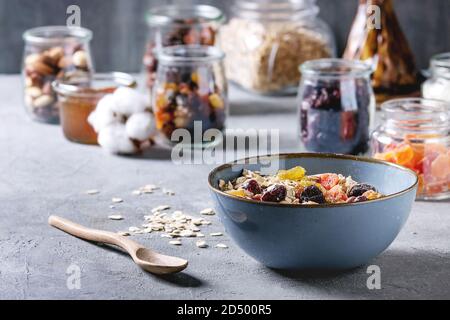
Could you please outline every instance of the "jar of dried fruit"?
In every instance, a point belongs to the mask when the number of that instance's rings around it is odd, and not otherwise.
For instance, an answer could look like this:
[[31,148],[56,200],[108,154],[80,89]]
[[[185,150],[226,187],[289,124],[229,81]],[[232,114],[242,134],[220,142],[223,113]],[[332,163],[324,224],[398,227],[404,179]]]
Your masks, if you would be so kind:
[[227,56],[225,63],[228,79],[240,86],[250,91],[263,94],[289,94],[296,93],[300,75],[298,66],[308,60],[331,57],[335,55],[335,43],[334,38],[327,24],[318,18],[319,9],[314,0],[245,0],[243,1],[236,1],[232,9],[233,16],[228,23],[222,27],[219,35],[222,48]]
[[372,133],[371,146],[373,157],[379,159],[389,161],[410,168],[418,174],[419,178],[418,199],[424,199],[437,200],[450,198],[450,104],[446,102],[437,100],[413,98],[391,100],[382,104],[382,124]]
[[375,107],[375,99],[370,81],[371,68],[363,62],[340,59],[320,59],[303,63],[300,68],[302,76],[298,97],[299,107],[300,137],[306,149],[315,152],[327,152],[347,154],[360,154],[368,151],[370,130],[373,126]]
[[[224,53],[217,47],[192,45],[194,46],[180,46],[166,47],[157,53],[159,63],[156,80],[153,90],[152,99],[152,104],[156,122],[156,128],[168,144],[178,143],[179,138],[185,138],[181,142],[197,147],[202,147],[220,142],[216,135],[213,141],[206,141],[204,135],[206,131],[213,132],[222,131],[225,127],[225,122],[228,108],[227,85],[223,64]],[[173,134],[176,129],[186,129],[181,131],[174,138]],[[186,138],[184,133],[188,134]]]
[[155,52],[163,47],[179,45],[199,45],[214,46],[216,43],[216,35],[221,24],[224,22],[225,18],[221,10],[212,6],[206,5],[168,5],[154,8],[148,11],[146,18],[149,29],[148,41],[143,60],[146,76],[146,83],[149,90],[153,86],[156,76],[156,72],[158,63]]
[[436,55],[431,59],[430,66],[431,77],[422,85],[422,94],[424,98],[443,100],[449,102],[450,102],[450,52]]
[[27,31],[22,35],[25,42],[23,70],[24,86],[24,100],[26,108],[33,119],[44,122],[53,123],[59,123],[59,114],[58,107],[56,103],[56,95],[52,88],[52,82],[56,79],[68,79],[75,77],[90,75],[93,70],[92,60],[90,54],[89,42],[92,37],[92,32],[87,29],[79,27],[53,26],[49,26],[31,29]]

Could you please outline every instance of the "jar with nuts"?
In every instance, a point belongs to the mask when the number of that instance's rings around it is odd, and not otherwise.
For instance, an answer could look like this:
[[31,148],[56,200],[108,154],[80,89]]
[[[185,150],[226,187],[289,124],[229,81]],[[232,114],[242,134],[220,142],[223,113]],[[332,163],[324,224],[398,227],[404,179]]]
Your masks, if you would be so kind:
[[217,144],[221,140],[207,141],[197,141],[196,138],[204,135],[207,130],[212,129],[223,131],[225,127],[225,122],[228,108],[227,87],[223,63],[224,53],[217,47],[192,45],[194,46],[180,46],[166,47],[157,53],[159,64],[155,83],[152,95],[152,104],[157,128],[165,143],[171,145],[178,142],[179,135],[173,133],[178,129],[185,129],[181,134],[184,138],[187,129],[188,142],[185,138],[182,143],[190,145],[195,148],[200,148]]
[[296,94],[300,78],[299,65],[308,60],[332,57],[335,53],[335,45],[334,36],[325,22],[318,18],[319,9],[316,4],[316,0],[242,0],[236,1],[232,9],[232,16],[228,23],[222,27],[219,36],[219,42],[227,57],[225,63],[228,80],[249,91],[264,95]]
[[149,33],[147,47],[143,59],[146,76],[146,86],[151,89],[155,81],[158,62],[155,55],[155,51],[167,46],[184,45],[197,45],[212,46],[216,45],[216,35],[220,26],[224,21],[225,18],[221,10],[215,7],[207,5],[167,5],[153,8],[148,12],[146,18],[149,29]]
[[49,26],[31,29],[25,32],[23,36],[25,44],[23,70],[24,86],[24,100],[25,106],[32,119],[43,122],[52,123],[59,123],[59,113],[58,106],[56,102],[56,95],[52,87],[53,80],[68,80],[74,77],[90,77],[93,71],[92,60],[90,56],[89,42],[92,37],[92,31],[79,27],[53,26]]

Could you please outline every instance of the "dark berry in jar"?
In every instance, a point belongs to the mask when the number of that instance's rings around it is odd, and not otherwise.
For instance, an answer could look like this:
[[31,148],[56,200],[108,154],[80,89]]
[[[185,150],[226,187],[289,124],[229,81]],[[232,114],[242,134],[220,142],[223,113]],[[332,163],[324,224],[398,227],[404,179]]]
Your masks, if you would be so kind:
[[264,190],[261,199],[262,201],[275,202],[279,202],[285,199],[287,191],[285,186],[278,184],[276,184],[271,186]]
[[369,184],[359,183],[351,187],[347,194],[350,197],[357,197],[361,196],[367,191],[371,190],[376,192],[376,188]]
[[259,194],[261,193],[261,189],[259,184],[258,183],[255,179],[250,179],[245,182],[242,187],[246,190],[254,194]]
[[300,199],[302,203],[311,201],[320,204],[325,203],[325,199],[324,195],[320,189],[316,186],[312,185],[305,188],[300,195]]

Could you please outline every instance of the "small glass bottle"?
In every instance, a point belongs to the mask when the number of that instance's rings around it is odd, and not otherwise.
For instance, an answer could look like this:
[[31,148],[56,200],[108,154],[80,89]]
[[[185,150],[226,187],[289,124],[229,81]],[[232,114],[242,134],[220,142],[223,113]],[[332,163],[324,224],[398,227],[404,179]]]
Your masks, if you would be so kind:
[[308,151],[319,152],[328,152],[355,155],[365,153],[368,148],[370,130],[373,126],[375,107],[375,99],[370,82],[371,68],[363,62],[338,59],[320,59],[307,62],[300,66],[302,77],[298,96],[300,131],[301,140]]
[[79,27],[55,26],[47,26],[28,30],[22,35],[25,43],[23,68],[24,88],[24,100],[27,111],[34,120],[50,123],[59,123],[59,113],[56,101],[56,95],[52,88],[52,82],[57,79],[62,79],[67,80],[74,77],[87,76],[93,73],[93,65],[90,53],[89,41],[92,39],[92,32],[87,29]]
[[146,18],[149,29],[147,48],[143,59],[146,75],[146,85],[150,90],[154,83],[156,76],[156,72],[158,63],[155,52],[166,46],[187,45],[195,45],[214,46],[217,42],[217,33],[225,18],[221,10],[215,7],[207,5],[167,5],[154,8],[148,11]]
[[422,96],[425,98],[442,100],[450,102],[450,52],[437,55],[431,58],[430,65],[431,76],[422,86]]
[[450,198],[450,104],[444,101],[418,98],[393,99],[382,104],[382,124],[373,132],[371,140],[371,149],[373,157],[398,164],[414,170],[419,177],[418,199],[433,200],[446,199]]
[[310,60],[335,56],[335,42],[333,34],[327,24],[318,17],[319,10],[315,0],[240,0],[235,2],[231,10],[232,16],[228,23],[222,27],[219,34],[220,44],[227,57],[225,63],[228,79],[246,90],[260,94],[273,95],[293,94],[297,92],[300,75],[298,66],[304,62]]
[[189,134],[189,140],[182,143],[197,147],[203,147],[221,142],[217,139],[209,143],[203,140],[203,134],[209,129],[224,130],[228,107],[228,92],[223,63],[224,55],[222,51],[216,47],[192,45],[194,46],[182,46],[166,47],[157,53],[159,64],[155,84],[152,92],[152,104],[157,128],[166,143],[172,145],[179,142],[174,140],[173,134],[176,129],[185,129]]

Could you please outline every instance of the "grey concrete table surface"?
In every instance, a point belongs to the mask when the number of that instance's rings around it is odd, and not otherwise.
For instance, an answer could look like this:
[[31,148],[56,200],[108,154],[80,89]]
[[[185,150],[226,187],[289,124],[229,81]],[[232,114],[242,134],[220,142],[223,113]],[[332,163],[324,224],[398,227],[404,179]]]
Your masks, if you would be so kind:
[[[25,114],[21,101],[21,85],[19,76],[0,76],[0,299],[24,299],[208,299],[291,299],[450,298],[450,217],[449,202],[416,202],[411,215],[400,235],[388,249],[371,263],[381,268],[381,289],[369,290],[366,285],[368,277],[366,266],[338,274],[307,274],[300,272],[281,272],[264,267],[246,255],[226,236],[206,239],[211,246],[206,249],[195,248],[195,239],[183,239],[183,245],[178,247],[169,245],[167,240],[154,233],[132,237],[155,250],[187,258],[190,263],[185,272],[173,276],[159,277],[144,272],[134,265],[129,257],[114,249],[79,240],[49,226],[46,221],[50,214],[60,215],[92,227],[114,231],[143,223],[143,215],[157,205],[168,204],[187,213],[197,214],[202,209],[212,206],[205,178],[212,166],[202,165],[174,165],[163,151],[156,151],[145,157],[136,158],[109,156],[96,147],[70,143],[63,137],[60,127],[32,122]],[[256,98],[233,90],[231,96],[233,113],[229,118],[229,128],[270,128],[281,129],[281,151],[301,151],[296,134],[295,98]],[[151,182],[175,191],[176,196],[168,196],[161,192],[137,197],[130,194],[133,189]],[[80,269],[80,289],[69,289],[67,285],[70,273]],[[217,217],[213,216],[211,225],[202,229],[205,234],[224,230]],[[113,221],[106,218],[113,212],[119,212],[126,218],[122,221]],[[109,208],[112,197],[120,197],[125,200],[114,209]],[[92,197],[83,193],[89,189],[99,189],[101,193]],[[229,249],[213,248],[219,242],[227,244]]]

